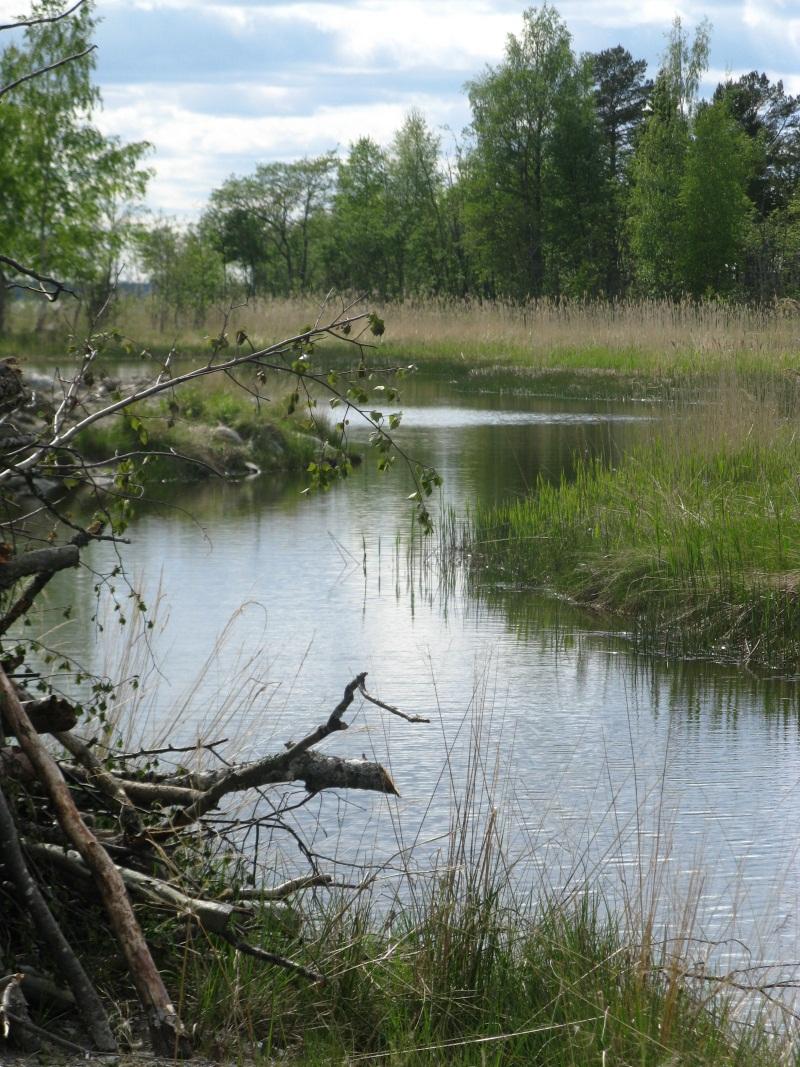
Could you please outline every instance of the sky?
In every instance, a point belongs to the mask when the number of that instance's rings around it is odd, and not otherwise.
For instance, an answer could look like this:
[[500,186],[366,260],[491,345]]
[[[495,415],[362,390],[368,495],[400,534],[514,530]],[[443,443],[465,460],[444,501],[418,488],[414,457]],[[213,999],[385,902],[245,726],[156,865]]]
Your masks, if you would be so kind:
[[[504,0],[200,0],[97,0],[97,79],[104,103],[94,120],[104,133],[153,143],[149,164],[155,171],[146,202],[153,212],[185,220],[198,216],[211,190],[233,174],[248,174],[260,162],[295,159],[336,148],[345,153],[351,142],[365,134],[386,145],[412,107],[422,110],[447,147],[470,121],[464,83],[502,60],[507,34],[520,32],[523,3]],[[705,16],[712,22],[710,67],[703,88],[708,93],[721,78],[757,69],[783,80],[788,91],[800,94],[800,0],[691,0],[678,6],[671,0],[564,0],[556,5],[572,34],[575,51],[596,51],[622,43],[636,58],[647,59],[654,74],[675,14],[691,29]],[[31,10],[26,0],[0,0],[0,21]]]

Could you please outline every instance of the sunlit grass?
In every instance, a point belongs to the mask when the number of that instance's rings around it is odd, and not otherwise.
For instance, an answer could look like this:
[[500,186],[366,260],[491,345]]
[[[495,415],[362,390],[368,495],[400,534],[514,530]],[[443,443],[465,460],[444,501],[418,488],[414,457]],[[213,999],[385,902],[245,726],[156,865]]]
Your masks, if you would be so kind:
[[[432,363],[455,361],[469,367],[485,364],[537,373],[558,370],[650,378],[705,377],[724,371],[752,374],[800,370],[800,310],[794,301],[785,301],[761,307],[717,301],[621,301],[617,303],[541,300],[522,305],[499,301],[444,301],[426,300],[376,306],[361,300],[354,309],[375,308],[386,321],[386,332],[377,347],[378,356]],[[112,322],[140,345],[167,349],[175,343],[183,352],[207,351],[206,337],[217,336],[227,312],[229,335],[243,328],[256,345],[269,345],[342,308],[341,298],[332,298],[327,305],[321,296],[255,300],[233,310],[223,305],[209,309],[203,317],[178,318],[162,331],[152,298],[125,296],[115,305]],[[54,350],[76,326],[74,311],[67,304],[55,306],[47,317],[44,333],[33,334],[32,311],[24,301],[14,305],[13,334],[2,342],[6,354],[32,354]]]
[[542,480],[528,498],[477,512],[471,532],[475,577],[548,587],[600,609],[624,612],[633,619],[634,634],[641,647],[674,655],[708,655],[766,665],[794,672],[800,667],[800,446],[791,413],[781,414],[778,406],[731,388],[718,394],[717,404],[683,408],[653,425],[651,439],[614,463],[584,458],[578,462],[574,480],[552,485]]

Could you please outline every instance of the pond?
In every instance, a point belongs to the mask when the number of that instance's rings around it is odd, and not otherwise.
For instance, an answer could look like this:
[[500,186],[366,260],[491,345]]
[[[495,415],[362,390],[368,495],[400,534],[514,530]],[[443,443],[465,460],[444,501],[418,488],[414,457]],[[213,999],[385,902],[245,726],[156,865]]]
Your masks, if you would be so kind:
[[[126,714],[131,738],[181,743],[230,737],[227,751],[237,756],[262,754],[300,737],[328,715],[349,679],[366,669],[368,689],[388,703],[431,719],[430,725],[410,725],[365,704],[354,703],[350,729],[326,740],[325,751],[378,758],[389,768],[402,796],[398,801],[365,795],[318,798],[296,815],[319,852],[343,864],[369,862],[425,867],[445,844],[452,805],[473,773],[480,785],[476,818],[495,806],[521,886],[598,887],[613,904],[675,917],[688,900],[697,911],[695,931],[721,942],[717,958],[741,960],[744,943],[759,959],[790,960],[797,958],[800,893],[796,849],[800,809],[800,701],[793,681],[763,680],[728,666],[645,659],[632,654],[618,623],[575,610],[553,598],[516,589],[482,590],[436,564],[436,540],[413,537],[406,476],[399,470],[382,477],[368,459],[348,481],[321,495],[301,495],[302,483],[257,478],[240,485],[164,486],[164,505],[144,508],[130,530],[125,566],[157,617],[152,632],[118,627],[113,610],[101,607],[102,631],[91,621],[97,609],[94,574],[87,570],[61,576],[53,596],[50,642],[71,650],[90,670],[143,674]],[[400,442],[410,454],[434,465],[446,479],[437,508],[464,513],[475,504],[526,492],[538,478],[570,477],[576,454],[621,455],[651,430],[660,410],[644,404],[548,400],[522,395],[463,392],[452,382],[417,381],[405,388]],[[94,545],[88,562],[100,574],[114,563],[110,545]],[[59,622],[58,603],[74,603],[73,623]],[[126,612],[125,586],[117,580],[117,594]],[[286,863],[297,852],[289,840]]]

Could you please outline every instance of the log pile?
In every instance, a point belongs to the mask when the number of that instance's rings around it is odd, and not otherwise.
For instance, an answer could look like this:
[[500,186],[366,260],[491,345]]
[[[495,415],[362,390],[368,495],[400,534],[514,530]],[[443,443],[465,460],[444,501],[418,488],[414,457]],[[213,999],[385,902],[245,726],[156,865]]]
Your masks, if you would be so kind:
[[[344,715],[357,695],[411,722],[427,722],[419,716],[408,716],[370,696],[365,687],[366,674],[358,674],[346,687],[341,701],[318,727],[283,750],[252,762],[200,771],[125,773],[96,756],[94,744],[77,730],[75,712],[64,699],[32,700],[7,663],[0,666],[0,698],[4,738],[0,744],[0,886],[32,920],[40,959],[48,961],[54,981],[3,956],[0,942],[0,1037],[29,1050],[49,1042],[70,1051],[113,1053],[118,1046],[106,1005],[48,900],[51,886],[62,881],[86,896],[112,934],[136,992],[153,1050],[158,1056],[182,1058],[192,1053],[190,1040],[157,967],[132,902],[169,911],[184,924],[188,922],[267,964],[290,970],[299,980],[324,982],[325,976],[301,960],[287,958],[249,941],[244,930],[262,900],[284,900],[301,889],[332,884],[330,877],[316,870],[278,886],[224,891],[218,899],[206,899],[183,884],[173,858],[187,835],[203,833],[203,820],[231,794],[300,781],[311,794],[327,789],[359,789],[398,795],[392,777],[379,763],[318,753],[314,747],[331,734],[348,728]],[[85,1045],[32,1022],[30,1009],[41,997],[80,1021]]]

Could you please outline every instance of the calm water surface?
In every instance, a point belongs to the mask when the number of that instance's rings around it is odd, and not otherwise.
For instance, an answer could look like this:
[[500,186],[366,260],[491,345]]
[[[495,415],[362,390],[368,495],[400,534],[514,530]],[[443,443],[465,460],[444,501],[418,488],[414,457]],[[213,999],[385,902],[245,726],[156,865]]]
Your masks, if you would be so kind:
[[[435,544],[408,553],[410,521],[404,475],[378,476],[367,461],[349,481],[320,496],[302,496],[297,482],[165,487],[166,506],[145,510],[132,528],[125,563],[152,606],[158,601],[157,624],[147,639],[127,643],[110,612],[102,633],[89,621],[96,609],[93,574],[65,575],[55,596],[77,598],[76,624],[58,624],[54,609],[52,642],[71,649],[95,671],[142,671],[144,683],[130,706],[131,734],[149,739],[235,738],[234,751],[254,756],[301,736],[328,714],[351,677],[366,669],[369,689],[387,701],[432,720],[429,726],[405,724],[369,705],[354,705],[351,729],[327,739],[325,751],[379,758],[390,768],[402,796],[399,801],[359,795],[313,801],[315,848],[343,862],[388,858],[418,842],[405,858],[423,868],[442,843],[455,794],[467,776],[472,738],[479,735],[485,805],[496,804],[520,881],[566,886],[590,878],[614,900],[645,905],[655,893],[661,917],[690,897],[698,902],[697,928],[712,938],[740,938],[760,959],[798,959],[799,889],[796,845],[800,820],[800,704],[797,686],[714,665],[643,660],[632,655],[614,626],[549,599],[514,590],[469,592],[461,580],[443,581],[431,558]],[[553,480],[571,472],[577,453],[618,456],[651,431],[659,411],[636,404],[615,405],[458,393],[449,385],[416,384],[406,391],[401,442],[410,453],[435,465],[446,478],[441,503],[459,509],[524,493],[540,473]],[[100,573],[114,559],[109,546],[94,546],[91,564]],[[731,939],[716,954],[740,961],[743,949]]]

